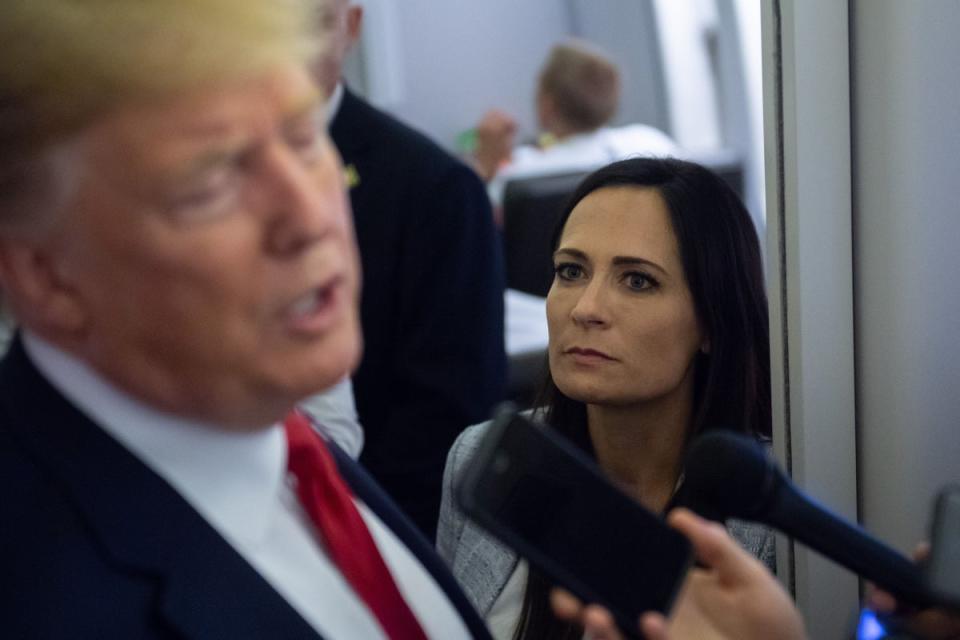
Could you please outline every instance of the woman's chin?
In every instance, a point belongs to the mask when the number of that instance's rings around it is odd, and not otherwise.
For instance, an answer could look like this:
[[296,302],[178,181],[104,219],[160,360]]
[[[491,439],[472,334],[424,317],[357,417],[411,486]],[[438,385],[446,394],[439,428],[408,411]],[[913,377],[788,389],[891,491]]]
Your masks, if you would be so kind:
[[581,382],[574,383],[568,382],[555,381],[557,388],[567,397],[572,400],[586,404],[600,405],[611,404],[616,404],[616,398],[606,386],[597,383],[589,384]]

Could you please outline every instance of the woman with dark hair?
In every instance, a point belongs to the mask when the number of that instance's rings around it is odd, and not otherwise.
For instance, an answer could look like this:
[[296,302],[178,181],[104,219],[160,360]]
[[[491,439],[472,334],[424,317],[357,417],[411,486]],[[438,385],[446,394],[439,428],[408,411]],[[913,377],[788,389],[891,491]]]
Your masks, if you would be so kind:
[[[534,417],[572,440],[595,459],[607,476],[646,507],[658,513],[667,508],[682,483],[682,460],[689,441],[708,428],[731,428],[768,441],[771,427],[767,307],[758,239],[751,218],[734,192],[716,175],[697,164],[671,159],[636,158],[615,163],[588,175],[571,198],[553,238],[555,279],[547,298],[549,370]],[[462,433],[448,456],[437,546],[479,611],[485,615],[496,638],[580,638],[583,631],[553,618],[548,603],[549,584],[507,549],[465,519],[451,502],[452,485],[488,426],[484,423]],[[763,527],[731,521],[729,532],[749,551],[773,568],[773,535]]]

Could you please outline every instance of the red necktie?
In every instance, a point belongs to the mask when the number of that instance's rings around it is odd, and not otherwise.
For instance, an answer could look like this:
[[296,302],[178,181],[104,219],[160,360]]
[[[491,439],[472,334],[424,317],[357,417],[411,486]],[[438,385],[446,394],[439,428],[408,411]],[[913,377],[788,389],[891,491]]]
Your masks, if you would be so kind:
[[388,637],[394,640],[426,640],[426,636],[398,589],[373,539],[353,501],[351,491],[339,475],[334,459],[322,440],[313,430],[307,418],[298,412],[292,412],[284,421],[288,444],[288,467],[297,479],[297,492],[302,505],[326,542],[327,550],[342,574],[376,617]]

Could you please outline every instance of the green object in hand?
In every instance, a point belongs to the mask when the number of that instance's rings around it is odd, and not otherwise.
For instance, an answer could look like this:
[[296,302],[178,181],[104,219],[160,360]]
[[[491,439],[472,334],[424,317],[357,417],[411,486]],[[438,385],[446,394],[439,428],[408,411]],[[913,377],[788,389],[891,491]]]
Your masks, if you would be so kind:
[[473,154],[477,147],[477,132],[476,128],[471,128],[458,133],[456,140],[456,148],[458,152],[465,155],[469,155]]

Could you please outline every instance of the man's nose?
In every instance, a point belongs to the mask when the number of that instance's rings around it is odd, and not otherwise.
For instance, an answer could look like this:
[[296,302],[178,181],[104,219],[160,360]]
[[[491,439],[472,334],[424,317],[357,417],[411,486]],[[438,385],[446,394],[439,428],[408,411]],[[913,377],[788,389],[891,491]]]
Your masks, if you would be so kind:
[[346,204],[342,173],[338,159],[332,149],[325,150],[312,164],[308,164],[294,152],[281,143],[271,148],[264,163],[269,180],[270,197],[266,239],[269,251],[282,255],[296,253],[321,239],[332,230],[345,215]]

